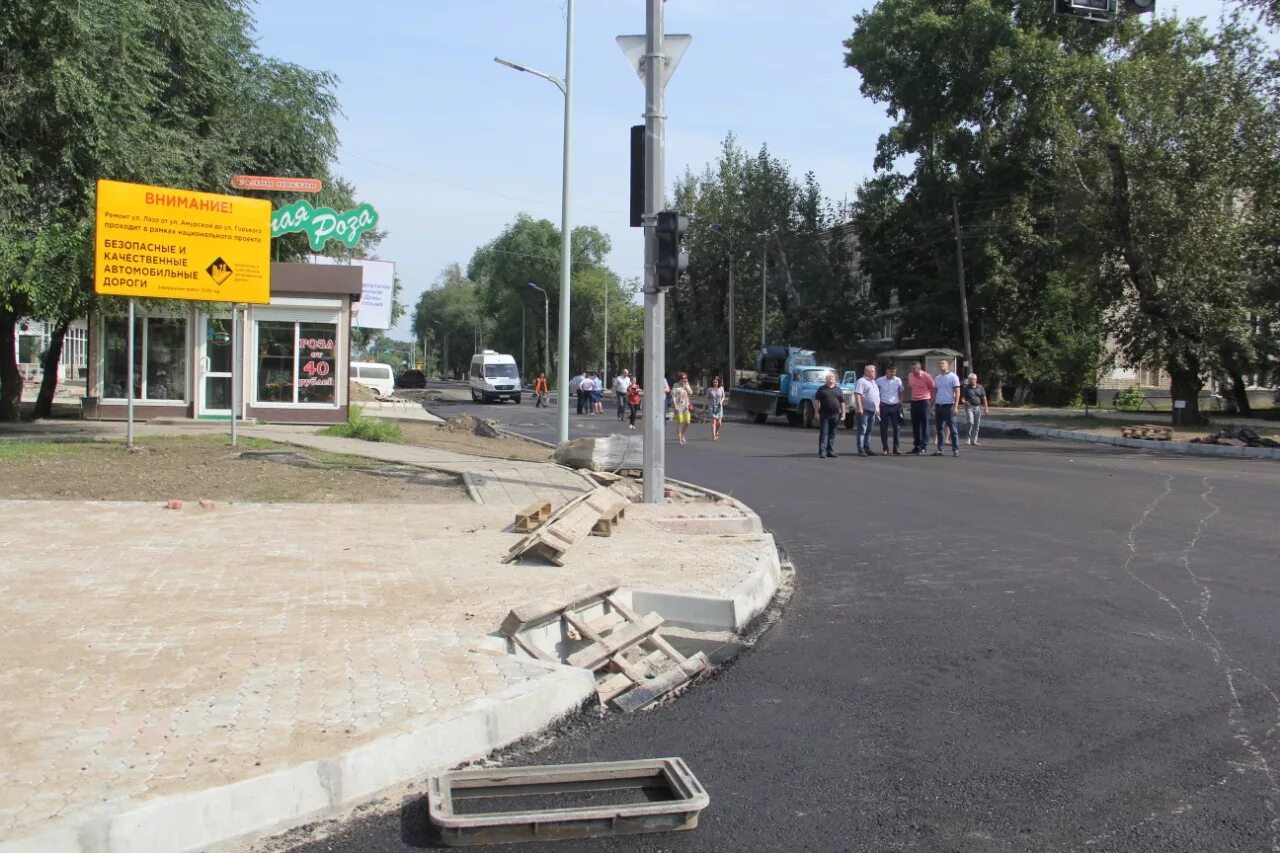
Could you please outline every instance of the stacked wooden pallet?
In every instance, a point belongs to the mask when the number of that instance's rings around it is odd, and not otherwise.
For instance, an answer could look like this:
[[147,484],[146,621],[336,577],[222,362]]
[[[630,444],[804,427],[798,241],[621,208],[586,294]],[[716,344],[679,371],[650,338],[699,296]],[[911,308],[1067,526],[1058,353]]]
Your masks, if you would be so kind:
[[541,556],[557,566],[562,566],[572,546],[587,535],[609,536],[625,517],[627,499],[607,488],[599,487],[569,501],[553,513],[544,502],[536,502],[517,513],[515,524],[517,531],[528,533],[510,549],[503,562],[508,563],[525,555]]

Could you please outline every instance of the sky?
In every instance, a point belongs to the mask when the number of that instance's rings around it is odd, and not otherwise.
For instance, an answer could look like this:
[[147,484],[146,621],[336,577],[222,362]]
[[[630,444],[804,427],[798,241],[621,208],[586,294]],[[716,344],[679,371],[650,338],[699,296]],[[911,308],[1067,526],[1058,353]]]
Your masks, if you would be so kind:
[[[396,262],[409,308],[451,262],[466,266],[476,248],[493,239],[521,212],[559,224],[564,100],[552,83],[498,65],[496,55],[560,77],[565,62],[565,0],[259,0],[256,13],[259,48],[268,55],[339,76],[341,150],[336,171],[356,185],[358,198],[374,205],[386,234],[377,257]],[[842,43],[853,31],[852,17],[871,3],[831,0],[670,0],[666,4],[666,32],[692,34],[693,42],[667,87],[667,186],[688,167],[696,172],[714,159],[729,132],[752,154],[764,143],[799,175],[812,170],[829,198],[842,202],[870,172],[877,137],[889,126],[882,107],[860,97],[858,73],[845,67]],[[642,274],[642,234],[628,225],[629,126],[643,122],[643,86],[615,42],[615,35],[643,33],[645,0],[576,0],[571,224],[596,225],[613,241],[608,265],[623,278]],[[1157,0],[1159,11],[1216,18],[1223,4],[1217,0]],[[406,318],[391,333],[406,340],[411,336]]]

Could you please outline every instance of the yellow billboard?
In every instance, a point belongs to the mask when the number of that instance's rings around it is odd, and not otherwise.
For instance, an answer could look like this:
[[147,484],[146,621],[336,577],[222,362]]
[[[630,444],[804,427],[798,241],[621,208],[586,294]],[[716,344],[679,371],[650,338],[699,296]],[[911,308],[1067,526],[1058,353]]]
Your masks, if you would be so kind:
[[271,205],[269,201],[99,179],[97,187],[95,289],[96,293],[120,296],[266,304],[269,300]]

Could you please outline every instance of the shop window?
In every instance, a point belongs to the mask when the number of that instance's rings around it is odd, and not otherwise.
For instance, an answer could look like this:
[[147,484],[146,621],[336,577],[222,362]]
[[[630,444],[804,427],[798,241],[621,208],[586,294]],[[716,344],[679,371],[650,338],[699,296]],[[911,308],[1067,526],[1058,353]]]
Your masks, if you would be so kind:
[[[134,361],[134,398],[146,400],[186,400],[186,320],[167,318],[139,318],[135,320]],[[125,398],[128,366],[127,349],[127,320],[123,318],[106,318],[103,322],[104,351],[103,370],[103,397],[108,398]]]
[[257,323],[258,356],[257,403],[271,403],[336,404],[337,372],[336,346],[337,342],[337,325],[333,323],[301,322],[264,320]]

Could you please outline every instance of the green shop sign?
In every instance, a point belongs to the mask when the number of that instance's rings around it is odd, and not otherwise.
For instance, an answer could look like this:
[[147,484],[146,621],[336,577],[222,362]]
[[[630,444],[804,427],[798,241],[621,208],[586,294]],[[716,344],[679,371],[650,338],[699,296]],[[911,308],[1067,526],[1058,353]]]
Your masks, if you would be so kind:
[[307,200],[300,200],[273,212],[271,220],[271,237],[276,238],[289,233],[307,233],[312,251],[321,251],[329,239],[337,239],[350,248],[354,248],[363,234],[375,227],[378,221],[378,213],[367,203],[351,210],[339,213],[330,208],[314,208]]

